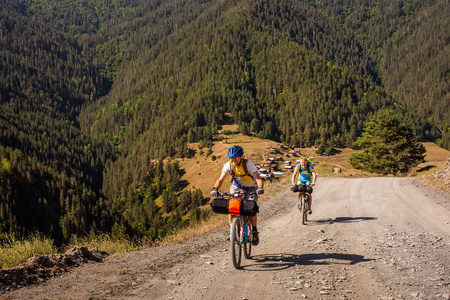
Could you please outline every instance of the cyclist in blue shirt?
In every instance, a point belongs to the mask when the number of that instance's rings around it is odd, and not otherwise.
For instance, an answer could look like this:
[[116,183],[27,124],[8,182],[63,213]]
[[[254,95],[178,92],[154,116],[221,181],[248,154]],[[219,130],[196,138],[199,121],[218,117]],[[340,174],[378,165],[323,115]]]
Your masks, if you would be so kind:
[[[317,176],[313,166],[304,155],[300,159],[300,164],[299,164],[295,167],[294,172],[292,178],[292,185],[301,184],[305,184],[310,185],[314,187]],[[312,212],[311,208],[312,202],[312,196],[310,193],[306,193],[308,194],[308,198],[309,208],[308,213],[311,214]],[[297,193],[299,200],[300,202],[300,192]],[[296,182],[296,179],[296,178],[298,174],[298,178]]]

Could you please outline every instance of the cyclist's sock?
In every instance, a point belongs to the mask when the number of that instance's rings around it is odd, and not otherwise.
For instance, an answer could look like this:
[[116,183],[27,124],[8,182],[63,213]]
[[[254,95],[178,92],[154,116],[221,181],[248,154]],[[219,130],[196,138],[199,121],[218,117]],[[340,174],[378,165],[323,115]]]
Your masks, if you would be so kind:
[[259,239],[258,232],[256,227],[253,227],[252,232],[253,237],[252,241],[252,245],[256,246],[257,245],[259,244]]

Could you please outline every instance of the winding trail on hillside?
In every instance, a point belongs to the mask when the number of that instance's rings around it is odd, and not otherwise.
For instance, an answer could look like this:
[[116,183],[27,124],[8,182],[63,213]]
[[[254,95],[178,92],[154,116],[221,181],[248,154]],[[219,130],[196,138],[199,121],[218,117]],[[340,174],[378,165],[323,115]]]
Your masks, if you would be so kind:
[[299,299],[450,299],[450,195],[437,192],[422,185],[412,178],[319,178],[313,194],[314,199],[312,219],[305,227],[301,224],[295,196],[286,185],[276,196],[264,196],[260,211],[259,226],[261,241],[259,246],[253,248],[252,259],[243,259],[241,270],[234,269],[230,260],[229,244],[226,240],[227,229],[218,230],[192,239],[186,242],[110,256],[102,263],[87,264],[46,282],[2,294],[8,299]]

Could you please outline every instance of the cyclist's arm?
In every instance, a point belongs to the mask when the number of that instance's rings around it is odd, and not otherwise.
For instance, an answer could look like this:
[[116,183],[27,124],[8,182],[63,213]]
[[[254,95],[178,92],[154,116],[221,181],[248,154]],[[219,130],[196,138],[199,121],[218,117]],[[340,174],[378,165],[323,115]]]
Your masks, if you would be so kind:
[[261,179],[260,175],[258,171],[254,172],[252,174],[256,181],[257,182],[258,188],[263,188],[264,186],[262,178]]
[[316,171],[314,170],[312,170],[311,175],[312,175],[312,179],[311,186],[314,186],[316,181],[317,175],[316,176]]
[[214,186],[215,188],[219,189],[222,185],[224,181],[226,176],[229,173],[224,173],[222,172],[220,177],[219,178],[216,182]]
[[298,171],[296,168],[295,170],[292,177],[292,185],[295,185],[295,180],[298,173]]

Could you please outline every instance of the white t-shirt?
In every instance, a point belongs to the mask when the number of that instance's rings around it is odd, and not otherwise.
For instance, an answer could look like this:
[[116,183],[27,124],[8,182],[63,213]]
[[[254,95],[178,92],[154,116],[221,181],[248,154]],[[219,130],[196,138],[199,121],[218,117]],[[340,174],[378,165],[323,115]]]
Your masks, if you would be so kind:
[[[256,188],[257,186],[256,180],[251,176],[250,176],[246,173],[245,172],[242,163],[238,166],[234,166],[234,183],[232,183],[240,188]],[[247,161],[247,169],[250,174],[251,174],[258,171],[255,165],[252,161],[248,160]],[[231,164],[229,160],[224,166],[222,170],[222,173],[227,173],[231,175],[232,174],[231,169]]]

